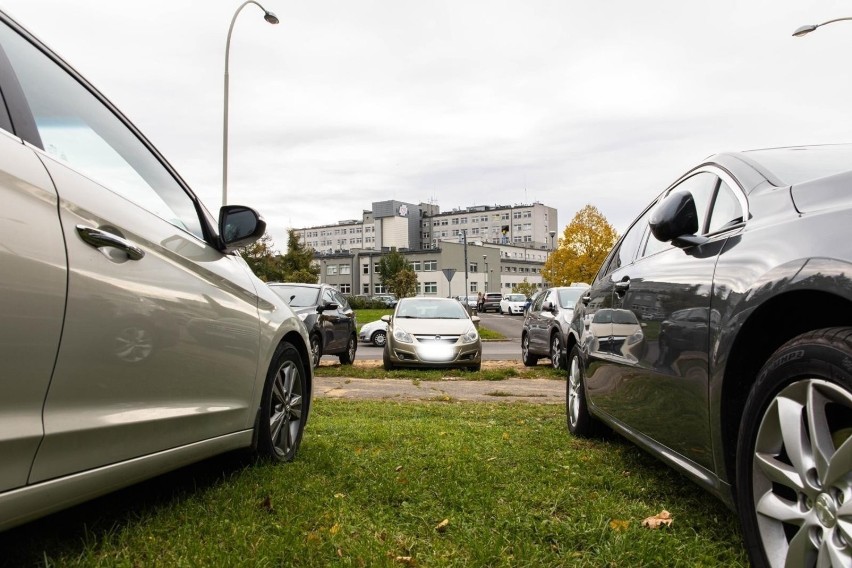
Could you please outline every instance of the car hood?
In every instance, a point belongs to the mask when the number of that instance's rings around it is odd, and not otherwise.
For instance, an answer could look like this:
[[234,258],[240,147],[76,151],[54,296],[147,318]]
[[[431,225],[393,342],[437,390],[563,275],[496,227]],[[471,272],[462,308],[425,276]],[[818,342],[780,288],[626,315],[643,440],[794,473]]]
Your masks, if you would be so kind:
[[470,319],[417,319],[395,318],[392,323],[397,328],[402,329],[412,334],[419,335],[431,334],[438,335],[460,335],[466,332],[473,324]]

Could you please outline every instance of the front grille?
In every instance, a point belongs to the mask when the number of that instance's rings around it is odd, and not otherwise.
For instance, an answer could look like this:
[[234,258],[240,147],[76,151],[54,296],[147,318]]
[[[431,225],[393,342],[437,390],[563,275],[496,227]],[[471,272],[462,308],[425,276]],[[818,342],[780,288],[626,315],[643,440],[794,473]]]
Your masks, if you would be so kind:
[[458,342],[460,335],[449,335],[427,334],[415,334],[414,337],[419,343],[430,344],[452,345]]

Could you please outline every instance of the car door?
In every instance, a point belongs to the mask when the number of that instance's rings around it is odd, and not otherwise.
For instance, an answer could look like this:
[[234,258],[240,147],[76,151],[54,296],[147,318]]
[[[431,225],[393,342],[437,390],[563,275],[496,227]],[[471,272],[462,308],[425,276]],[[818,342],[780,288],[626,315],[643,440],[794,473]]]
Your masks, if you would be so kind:
[[55,186],[68,261],[67,298],[62,336],[43,410],[44,439],[38,451],[28,480],[32,483],[250,428],[254,410],[249,408],[257,369],[260,331],[254,283],[244,263],[223,254],[204,240],[211,235],[199,205],[165,162],[121,115],[69,68],[8,27],[0,25],[0,39],[26,99],[14,102],[16,115],[28,118],[32,127],[26,136]]
[[549,355],[550,345],[549,335],[550,325],[554,315],[549,311],[544,309],[544,304],[552,298],[552,294],[548,289],[540,293],[536,298],[531,307],[529,315],[529,348],[531,352],[539,354]]
[[[57,211],[57,197],[50,179],[35,153],[7,131],[12,126],[6,120],[0,129],[0,262],[0,355],[3,366],[0,379],[0,492],[25,485],[33,458],[43,435],[42,408],[59,346],[65,303],[67,269],[63,239]],[[0,68],[4,64],[0,53]],[[0,78],[7,75],[0,71]]]
[[[630,427],[708,469],[714,467],[710,439],[708,409],[708,354],[710,338],[712,284],[717,257],[734,228],[717,230],[710,226],[727,214],[726,222],[743,216],[739,206],[734,213],[729,204],[740,202],[731,187],[718,176],[726,175],[712,168],[702,168],[676,184],[670,191],[689,192],[694,198],[699,220],[698,234],[710,234],[702,245],[680,248],[656,240],[647,229],[647,214],[641,219],[639,229],[644,230],[644,239],[635,261],[613,271],[613,326],[622,328],[612,338],[610,391],[595,402]],[[719,214],[711,221],[714,203]]]

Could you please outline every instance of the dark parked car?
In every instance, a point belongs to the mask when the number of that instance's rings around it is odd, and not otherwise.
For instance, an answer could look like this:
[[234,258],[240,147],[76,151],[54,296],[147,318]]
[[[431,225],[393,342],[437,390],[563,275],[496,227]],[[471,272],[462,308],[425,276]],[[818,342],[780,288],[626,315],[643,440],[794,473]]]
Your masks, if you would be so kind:
[[222,206],[217,222],[166,160],[128,119],[76,71],[14,21],[0,13],[0,349],[0,530],[220,453],[244,448],[281,463],[295,458],[311,406],[312,379],[306,329],[290,308],[253,275],[236,251],[262,237],[266,223],[249,207]]
[[485,293],[483,300],[483,306],[480,311],[483,313],[490,311],[499,312],[500,308],[500,303],[503,297],[501,293]]
[[550,358],[553,368],[564,368],[565,359],[563,351],[569,331],[575,305],[589,286],[571,286],[567,287],[556,287],[545,290],[536,295],[525,315],[521,337],[522,362],[528,366],[535,366],[541,357]]
[[304,323],[307,329],[310,340],[311,358],[314,368],[318,365],[322,355],[338,355],[341,364],[351,364],[355,358],[357,346],[357,327],[355,314],[344,297],[334,287],[323,284],[284,283],[268,283],[269,287],[281,297]]
[[[615,246],[575,311],[568,343],[567,420],[571,433],[586,436],[605,424],[635,442],[738,510],[752,564],[759,566],[852,566],[852,145],[771,149],[714,155],[683,175],[644,210]],[[598,341],[596,337],[616,338],[614,318],[596,318],[602,312],[632,313],[641,333],[621,340]]]

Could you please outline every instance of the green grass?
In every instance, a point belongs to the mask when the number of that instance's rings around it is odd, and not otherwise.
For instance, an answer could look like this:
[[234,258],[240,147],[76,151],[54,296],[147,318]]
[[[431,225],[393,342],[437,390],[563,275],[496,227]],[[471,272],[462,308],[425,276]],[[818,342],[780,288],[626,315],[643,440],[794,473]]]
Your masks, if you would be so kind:
[[480,325],[478,329],[479,334],[482,340],[499,340],[506,339],[504,335],[498,332],[491,330]]
[[567,371],[562,370],[556,370],[549,366],[525,367],[504,367],[489,369],[483,369],[476,372],[463,369],[398,369],[391,371],[385,371],[382,367],[354,366],[336,364],[328,365],[324,364],[315,369],[315,376],[332,377],[340,377],[372,379],[415,379],[423,381],[439,381],[451,376],[467,380],[486,380],[497,381],[512,378],[530,379],[535,378],[544,378],[558,380],[565,380]]
[[[355,402],[318,399],[298,458],[293,464],[245,466],[231,457],[211,460],[0,535],[0,563],[18,566],[521,566],[747,566],[734,514],[677,474],[621,439],[589,441],[570,437],[565,431],[563,410],[559,405]],[[669,529],[642,529],[641,520],[666,509],[675,520]]]

